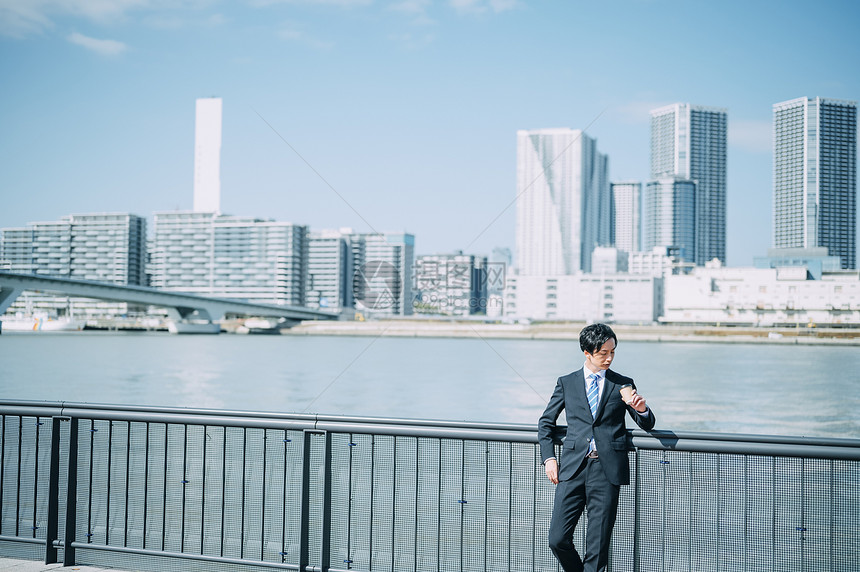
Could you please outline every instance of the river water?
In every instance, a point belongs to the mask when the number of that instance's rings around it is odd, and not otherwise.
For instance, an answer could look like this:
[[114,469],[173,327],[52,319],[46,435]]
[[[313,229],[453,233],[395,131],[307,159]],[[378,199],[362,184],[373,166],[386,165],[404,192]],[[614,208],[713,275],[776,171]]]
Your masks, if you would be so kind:
[[[553,389],[558,376],[582,367],[583,357],[575,341],[344,337],[334,336],[177,336],[159,333],[81,333],[3,334],[0,338],[0,399],[16,399],[194,407],[225,409],[497,422],[536,423]],[[657,429],[860,438],[860,351],[856,347],[672,342],[638,342],[620,340],[613,369],[632,377],[657,415]]]

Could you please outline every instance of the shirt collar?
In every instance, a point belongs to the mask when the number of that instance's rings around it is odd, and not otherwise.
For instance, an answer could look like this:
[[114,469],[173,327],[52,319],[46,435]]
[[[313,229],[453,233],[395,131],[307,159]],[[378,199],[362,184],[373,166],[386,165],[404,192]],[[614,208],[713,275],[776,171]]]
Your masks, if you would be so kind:
[[605,378],[606,370],[599,370],[598,372],[592,372],[587,366],[587,362],[584,362],[583,368],[584,374],[585,379],[587,380],[595,373],[599,376],[597,380],[598,382],[602,382]]

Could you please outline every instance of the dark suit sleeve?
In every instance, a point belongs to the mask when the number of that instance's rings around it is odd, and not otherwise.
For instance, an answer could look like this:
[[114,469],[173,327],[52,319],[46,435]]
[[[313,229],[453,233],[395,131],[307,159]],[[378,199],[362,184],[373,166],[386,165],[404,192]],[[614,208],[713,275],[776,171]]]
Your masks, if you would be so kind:
[[540,418],[538,424],[538,438],[540,449],[542,462],[545,462],[548,458],[555,457],[555,452],[553,440],[553,434],[556,427],[556,421],[564,407],[564,390],[561,377],[559,378],[552,396],[544,412]]
[[647,407],[646,412],[643,414],[637,411],[628,405],[627,407],[629,414],[636,424],[642,429],[646,431],[650,431],[654,428],[656,421],[655,415],[650,407]]

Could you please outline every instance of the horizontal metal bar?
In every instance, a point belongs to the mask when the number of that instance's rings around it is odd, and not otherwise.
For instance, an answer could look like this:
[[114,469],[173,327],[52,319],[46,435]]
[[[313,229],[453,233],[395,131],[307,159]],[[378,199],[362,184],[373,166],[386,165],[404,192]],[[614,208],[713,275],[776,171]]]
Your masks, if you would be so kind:
[[[296,414],[273,414],[261,412],[243,412],[163,407],[119,406],[62,402],[0,401],[0,414],[44,417],[51,414],[74,418],[169,423],[231,427],[249,427],[288,430],[321,431],[363,434],[522,443],[537,444],[536,425],[516,424],[466,423],[462,422]],[[860,460],[860,439],[814,438],[785,436],[661,431],[647,432],[636,430],[630,433],[632,447],[650,450],[668,450],[818,458],[825,459]],[[555,436],[558,443],[563,438],[565,428],[559,427]]]
[[14,536],[0,535],[0,541],[7,542],[14,542],[27,543],[32,544],[45,545],[46,543],[45,539],[41,539],[28,537],[20,537]]
[[222,557],[164,551],[93,544],[78,541],[70,543],[72,547],[79,551],[86,550],[94,550],[146,556],[162,557],[227,564],[247,566],[257,566],[271,568],[291,570],[298,570],[298,566],[292,564]]
[[860,460],[860,449],[855,448],[812,445],[782,444],[774,443],[757,443],[737,441],[728,441],[685,439],[678,439],[672,442],[651,437],[634,436],[632,440],[635,448],[646,450],[666,450],[694,452],[770,456],[811,458],[843,460]]
[[355,425],[347,423],[319,423],[317,427],[333,433],[344,433],[423,437],[459,439],[471,440],[531,443],[537,444],[537,433],[535,427],[531,427],[529,432],[523,431],[515,432],[511,431],[463,428],[451,427],[434,427],[376,424],[378,425],[364,424]]
[[50,406],[45,407],[28,404],[8,404],[0,402],[0,413],[7,415],[33,417],[55,417],[61,415],[61,408]]
[[75,418],[86,419],[176,424],[222,426],[227,427],[246,427],[301,430],[308,429],[314,429],[314,421],[300,420],[293,420],[286,418],[266,417],[238,417],[230,415],[209,415],[205,416],[180,413],[153,413],[130,411],[122,409],[112,410],[91,410],[72,408],[64,408],[64,414]]
[[527,424],[503,424],[497,423],[395,418],[294,413],[241,411],[237,410],[221,410],[198,408],[187,408],[160,406],[151,406],[87,403],[62,401],[58,402],[13,400],[0,400],[0,410],[8,406],[50,407],[80,410],[107,411],[125,411],[143,413],[194,415],[207,416],[222,416],[240,418],[255,418],[297,420],[313,423],[323,422],[364,423],[374,424],[464,428],[475,429],[499,429],[515,431],[535,431],[535,425]]
[[640,430],[631,430],[632,437],[652,437],[660,439],[668,439],[675,438],[686,439],[732,441],[808,445],[818,445],[842,447],[860,447],[860,439],[852,439],[817,437],[810,437],[732,433],[678,432],[663,430],[656,430],[648,432]]

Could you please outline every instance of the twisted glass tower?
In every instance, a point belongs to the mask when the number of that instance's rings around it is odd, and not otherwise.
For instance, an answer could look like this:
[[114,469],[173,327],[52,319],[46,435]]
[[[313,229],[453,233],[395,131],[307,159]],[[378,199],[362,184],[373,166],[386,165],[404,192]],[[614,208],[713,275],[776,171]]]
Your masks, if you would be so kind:
[[517,266],[521,275],[564,275],[590,271],[592,250],[597,246],[611,244],[611,197],[608,178],[608,157],[597,151],[596,140],[585,135],[582,131],[565,128],[523,130],[517,131],[517,222],[516,226]]

